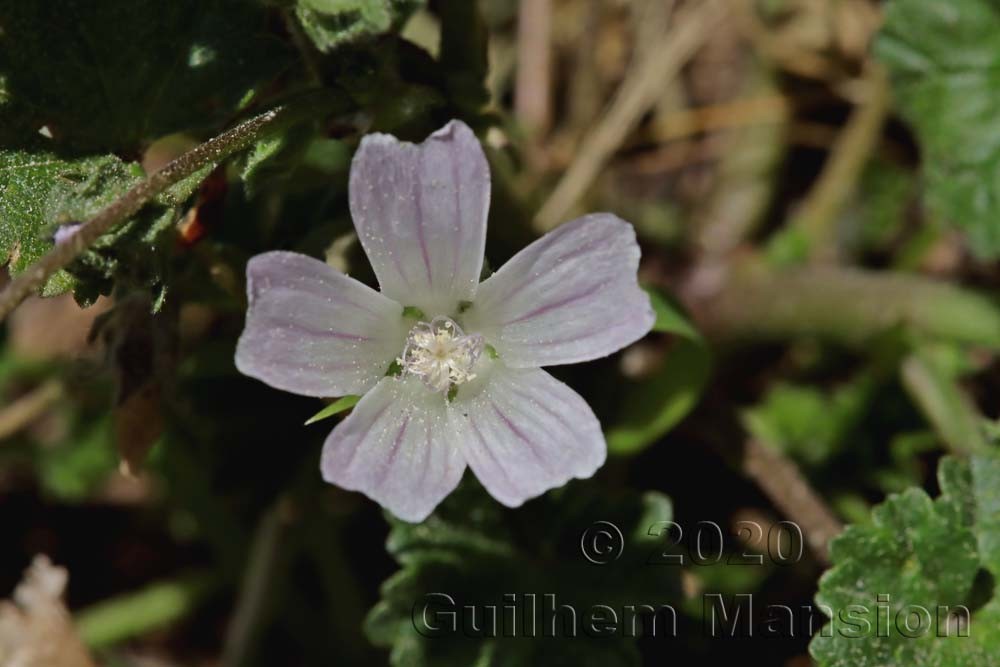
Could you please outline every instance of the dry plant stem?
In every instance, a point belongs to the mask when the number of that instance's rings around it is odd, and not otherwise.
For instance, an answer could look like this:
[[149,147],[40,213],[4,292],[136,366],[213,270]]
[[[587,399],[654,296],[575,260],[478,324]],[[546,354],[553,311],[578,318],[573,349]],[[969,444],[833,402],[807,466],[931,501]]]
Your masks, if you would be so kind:
[[536,137],[546,131],[551,118],[550,97],[551,93],[552,11],[551,0],[521,0],[518,21],[517,67],[515,87],[515,114],[522,124]]
[[299,100],[273,109],[248,120],[185,153],[139,183],[84,223],[69,239],[58,245],[12,280],[0,295],[0,322],[26,298],[40,289],[53,274],[67,266],[104,234],[139,211],[146,203],[172,186],[205,166],[214,164],[247,147],[257,140],[294,119],[309,115],[332,104],[329,94],[321,92],[304,96]]
[[0,440],[13,435],[30,424],[42,415],[56,402],[64,395],[64,388],[62,383],[56,380],[49,380],[29,393],[23,396],[5,408],[0,409]]
[[726,14],[725,3],[714,0],[702,0],[675,16],[672,27],[663,38],[659,46],[651,49],[647,56],[631,68],[599,122],[584,138],[573,162],[536,216],[535,226],[538,231],[548,231],[562,222],[612,156],[638,124],[641,118],[659,99],[664,85],[674,77],[711,34],[712,30]]
[[659,46],[661,37],[669,27],[670,18],[675,8],[676,0],[631,0],[630,7],[630,15],[635,43],[635,47],[631,58],[637,61],[642,61],[654,50]]
[[568,99],[565,117],[561,125],[561,131],[576,137],[591,124],[599,113],[602,95],[602,84],[597,61],[597,52],[594,42],[602,24],[604,4],[600,2],[586,2],[585,7],[586,12],[575,47],[572,65],[567,86]]
[[864,167],[879,144],[882,129],[890,107],[890,95],[887,75],[881,66],[873,62],[868,65],[866,74],[867,92],[866,101],[852,112],[844,129],[835,143],[820,175],[792,223],[802,231],[809,243],[811,259],[818,261],[831,261],[837,258],[837,249],[835,224],[838,215],[852,193]]
[[807,480],[793,461],[753,439],[749,439],[745,445],[742,463],[742,472],[752,479],[782,513],[797,524],[802,532],[808,547],[822,564],[829,565],[829,541],[843,530],[843,525],[823,500],[812,488]]
[[663,142],[684,138],[703,132],[758,125],[785,123],[791,110],[791,104],[784,96],[772,96],[742,99],[731,102],[684,110],[664,116],[656,125],[656,137]]
[[775,36],[757,14],[757,10],[753,0],[733,0],[733,8],[738,27],[748,40],[752,42],[757,51],[780,68],[801,77],[822,80],[831,79],[834,73],[830,62],[824,57],[812,51],[800,48]]

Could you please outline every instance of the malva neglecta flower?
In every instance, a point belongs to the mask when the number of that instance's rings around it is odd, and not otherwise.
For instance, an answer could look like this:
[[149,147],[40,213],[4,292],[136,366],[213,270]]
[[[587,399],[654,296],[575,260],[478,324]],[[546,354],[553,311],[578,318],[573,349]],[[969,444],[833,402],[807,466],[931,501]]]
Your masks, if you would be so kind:
[[593,360],[610,354],[646,335],[655,320],[648,297],[636,283],[640,253],[632,226],[611,214],[592,214],[563,225],[526,247],[480,284],[490,193],[490,169],[474,133],[464,124],[454,120],[418,146],[381,133],[365,136],[352,162],[349,187],[350,208],[357,233],[381,286],[381,294],[318,260],[294,252],[268,252],[251,258],[247,268],[248,313],[236,354],[237,369],[276,388],[312,397],[364,394],[352,412],[335,427],[323,447],[321,470],[326,481],[367,495],[405,521],[420,522],[458,485],[467,464],[494,498],[511,508],[571,479],[590,477],[606,459],[606,445],[598,419],[580,396],[539,367]]

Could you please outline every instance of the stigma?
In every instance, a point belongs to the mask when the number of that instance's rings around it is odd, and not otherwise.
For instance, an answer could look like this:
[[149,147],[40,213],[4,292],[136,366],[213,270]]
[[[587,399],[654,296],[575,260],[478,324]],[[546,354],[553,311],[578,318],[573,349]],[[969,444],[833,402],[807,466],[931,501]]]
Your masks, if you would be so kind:
[[402,356],[397,359],[403,374],[419,377],[427,388],[435,392],[448,393],[451,389],[476,378],[474,368],[484,348],[482,337],[478,335],[466,335],[456,322],[447,317],[436,317],[430,322],[419,322],[410,330]]

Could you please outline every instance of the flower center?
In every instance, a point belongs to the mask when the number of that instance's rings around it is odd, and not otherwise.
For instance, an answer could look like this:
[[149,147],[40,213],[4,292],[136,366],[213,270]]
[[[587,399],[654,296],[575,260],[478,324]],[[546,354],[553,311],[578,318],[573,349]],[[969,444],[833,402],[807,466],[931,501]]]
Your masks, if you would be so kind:
[[485,346],[480,335],[466,335],[454,321],[447,317],[436,317],[430,322],[419,322],[410,330],[402,356],[396,360],[404,373],[419,377],[430,390],[443,393],[476,377],[472,371]]

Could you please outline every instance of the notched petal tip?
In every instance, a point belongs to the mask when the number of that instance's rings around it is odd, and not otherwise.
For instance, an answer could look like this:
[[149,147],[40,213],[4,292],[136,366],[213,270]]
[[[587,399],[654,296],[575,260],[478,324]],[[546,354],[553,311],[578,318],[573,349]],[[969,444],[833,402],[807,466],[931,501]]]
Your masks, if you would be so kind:
[[428,139],[433,140],[445,140],[452,141],[456,140],[465,141],[473,141],[478,146],[478,140],[473,130],[464,122],[458,119],[452,119],[443,126],[429,135]]
[[349,187],[351,213],[359,238],[385,294],[401,302],[419,307],[430,315],[449,314],[460,301],[473,299],[484,255],[486,222],[490,198],[490,172],[482,147],[472,130],[461,121],[452,121],[416,145],[385,134],[375,134],[364,137],[352,163]]

